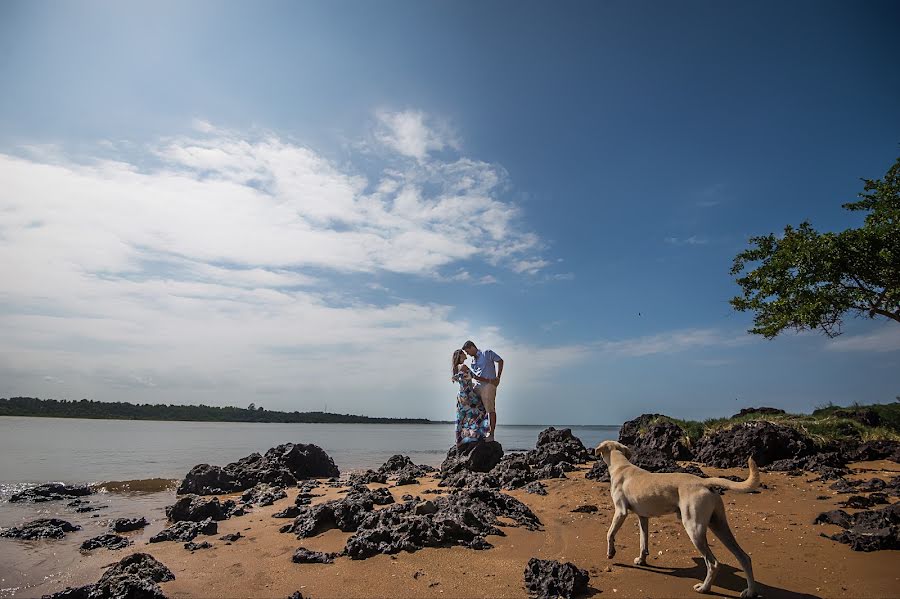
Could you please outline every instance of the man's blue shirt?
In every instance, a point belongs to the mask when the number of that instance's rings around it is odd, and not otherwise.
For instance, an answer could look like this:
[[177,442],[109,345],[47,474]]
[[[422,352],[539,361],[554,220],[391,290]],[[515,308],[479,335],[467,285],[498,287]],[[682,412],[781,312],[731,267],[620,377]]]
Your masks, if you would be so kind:
[[491,379],[496,378],[495,362],[503,359],[492,350],[488,349],[483,352],[478,350],[472,360],[471,370],[478,376]]

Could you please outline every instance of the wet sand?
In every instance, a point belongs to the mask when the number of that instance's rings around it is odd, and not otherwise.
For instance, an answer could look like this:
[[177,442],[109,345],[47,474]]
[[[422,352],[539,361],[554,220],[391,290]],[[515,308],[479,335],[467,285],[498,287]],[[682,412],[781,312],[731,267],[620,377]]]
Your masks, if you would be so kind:
[[[526,598],[523,571],[530,557],[570,561],[589,571],[591,592],[610,597],[696,597],[692,587],[705,576],[704,564],[674,516],[651,520],[649,566],[635,567],[632,561],[638,554],[637,518],[631,514],[618,535],[616,558],[607,560],[605,535],[612,515],[608,485],[584,479],[585,468],[565,479],[544,481],[549,495],[539,496],[521,490],[508,492],[528,505],[544,523],[540,532],[505,526],[506,537],[488,536],[492,549],[480,551],[457,547],[428,549],[391,556],[381,555],[365,560],[338,558],[334,564],[294,564],[290,558],[298,547],[322,551],[339,551],[351,534],[333,530],[303,541],[277,530],[290,520],[271,518],[272,514],[292,504],[298,490],[289,488],[287,498],[247,515],[220,522],[217,536],[198,537],[195,541],[209,540],[215,547],[191,553],[176,542],[147,544],[147,539],[166,525],[160,518],[134,536],[135,545],[120,551],[98,550],[81,555],[69,540],[41,542],[29,550],[48,553],[71,552],[72,558],[63,574],[16,593],[14,597],[37,596],[96,581],[106,567],[132,552],[148,552],[173,570],[176,580],[160,585],[169,598],[287,597],[296,591],[313,598],[449,597]],[[900,597],[900,551],[858,552],[819,535],[839,531],[837,527],[812,525],[815,515],[834,508],[845,497],[827,489],[829,483],[806,482],[815,476],[792,477],[779,473],[763,473],[764,488],[757,494],[726,493],[725,500],[730,524],[740,544],[751,555],[760,592],[767,598],[828,597]],[[737,598],[747,583],[735,560],[710,534],[711,549],[723,564],[711,595]],[[849,478],[888,477],[900,472],[900,464],[881,461],[851,465],[858,472]],[[438,487],[432,478],[424,478],[422,484],[390,488],[396,500],[407,493],[429,499],[422,491]],[[339,489],[322,486],[313,492],[322,494],[314,503],[340,497]],[[237,531],[246,536],[228,546],[217,537]],[[600,511],[590,514],[570,512],[583,503],[597,505]],[[709,474],[746,474],[745,470],[703,468]]]

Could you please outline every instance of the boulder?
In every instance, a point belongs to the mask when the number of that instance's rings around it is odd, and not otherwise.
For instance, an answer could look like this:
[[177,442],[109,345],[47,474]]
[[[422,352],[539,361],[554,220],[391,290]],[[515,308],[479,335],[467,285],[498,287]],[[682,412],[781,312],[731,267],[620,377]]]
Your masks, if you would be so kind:
[[212,548],[213,545],[207,541],[203,541],[198,543],[192,541],[184,544],[184,548],[192,552],[199,550]]
[[845,448],[844,458],[849,462],[871,461],[884,459],[896,462],[900,462],[900,442],[888,440],[878,440],[876,441],[869,441]]
[[601,459],[594,463],[589,471],[585,475],[585,479],[594,480],[600,482],[610,482],[610,477],[607,464]]
[[749,408],[743,408],[736,414],[731,417],[734,418],[738,418],[754,414],[765,415],[773,415],[786,414],[785,410],[769,407],[760,407],[756,408],[753,407]]
[[192,469],[178,487],[177,494],[216,495],[243,491],[251,488],[260,483],[283,487],[292,486],[304,479],[318,477],[322,478],[339,476],[339,471],[330,457],[320,447],[310,444],[299,444],[287,443],[268,450],[265,455],[255,453],[223,467],[201,464]]
[[0,537],[13,538],[25,540],[46,539],[60,539],[65,537],[66,533],[81,530],[80,526],[72,524],[64,520],[53,518],[42,518],[27,523],[19,527],[13,527],[0,531]]
[[859,512],[849,515],[841,509],[821,514],[816,518],[816,523],[826,523],[838,525],[846,530],[833,535],[821,535],[827,538],[849,545],[855,551],[895,550],[900,548],[900,503],[896,503],[879,510],[871,510]]
[[588,589],[589,575],[587,571],[580,568],[569,562],[563,563],[553,560],[543,560],[531,557],[524,571],[525,586],[531,596],[540,599],[551,599],[559,597],[569,599],[586,593]]
[[637,418],[624,423],[619,434],[619,442],[627,446],[635,453],[643,451],[649,451],[662,454],[672,460],[693,460],[693,455],[686,442],[686,435],[681,427],[658,414],[643,414]]
[[144,517],[131,519],[125,518],[119,518],[110,522],[110,529],[117,533],[134,531],[145,527],[149,525],[149,523]]
[[149,539],[150,543],[169,541],[189,542],[201,534],[206,535],[212,535],[218,532],[217,523],[210,518],[208,518],[202,522],[180,521],[169,527],[161,531]]
[[730,428],[716,431],[701,438],[696,445],[695,460],[707,465],[722,468],[742,467],[746,465],[748,457],[752,456],[759,466],[766,466],[778,460],[799,458],[816,453],[816,447],[811,439],[793,427],[762,421],[752,421],[737,424]]
[[127,538],[114,534],[107,533],[84,541],[81,546],[81,550],[87,551],[103,547],[112,550],[121,549],[126,547],[131,543]]
[[583,464],[595,459],[593,455],[585,448],[581,440],[573,435],[570,428],[558,429],[551,426],[539,433],[535,449],[528,452],[528,460],[530,464],[540,467],[549,464],[557,464],[563,462],[567,462],[571,464]]
[[462,471],[473,472],[489,472],[498,464],[503,456],[502,446],[497,441],[486,441],[484,442],[468,443],[459,447],[455,446],[450,449],[440,468],[440,476],[444,478]]
[[96,583],[77,588],[69,588],[60,592],[44,596],[44,599],[166,599],[164,594],[157,584],[176,579],[173,573],[165,566],[150,555],[143,553],[135,553],[124,558],[107,570]]
[[259,483],[250,489],[243,492],[241,499],[243,503],[258,506],[266,506],[271,505],[276,501],[287,497],[287,493],[283,487],[272,486],[267,483]]
[[219,521],[228,519],[237,507],[236,503],[232,500],[227,500],[221,504],[218,498],[206,499],[192,494],[178,498],[175,504],[166,507],[166,514],[169,520],[176,522],[186,521],[199,522],[208,519]]
[[85,485],[68,485],[60,483],[45,483],[24,490],[11,496],[9,502],[13,503],[20,502],[44,502],[56,500],[68,499],[86,496],[94,493],[93,489]]

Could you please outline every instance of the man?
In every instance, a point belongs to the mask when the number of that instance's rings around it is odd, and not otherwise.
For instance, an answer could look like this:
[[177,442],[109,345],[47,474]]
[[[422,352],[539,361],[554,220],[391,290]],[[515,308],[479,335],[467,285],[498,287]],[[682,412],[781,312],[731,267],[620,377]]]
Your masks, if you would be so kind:
[[488,382],[477,382],[475,389],[481,398],[488,412],[490,425],[489,437],[493,441],[496,424],[495,402],[497,387],[500,382],[504,364],[503,359],[492,350],[480,351],[472,341],[468,340],[463,346],[463,350],[472,358],[471,369],[476,376],[484,378]]

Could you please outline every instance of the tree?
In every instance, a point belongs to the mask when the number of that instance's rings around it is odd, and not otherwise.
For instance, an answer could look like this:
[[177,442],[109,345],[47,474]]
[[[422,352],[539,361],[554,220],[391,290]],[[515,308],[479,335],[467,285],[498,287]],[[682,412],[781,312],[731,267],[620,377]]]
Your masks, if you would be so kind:
[[247,408],[248,411],[255,411],[256,409],[255,403],[251,403]]
[[864,189],[859,201],[843,204],[846,210],[867,212],[863,226],[836,233],[819,233],[806,221],[796,227],[786,226],[782,237],[771,234],[750,239],[750,248],[743,251],[734,258],[731,274],[736,277],[752,264],[758,263],[752,270],[736,279],[744,294],[731,298],[730,303],[737,311],[754,311],[754,326],[748,331],[772,339],[788,327],[797,331],[820,329],[830,338],[840,335],[844,314],[872,318],[883,317],[900,323],[900,157],[881,180],[864,180]]

